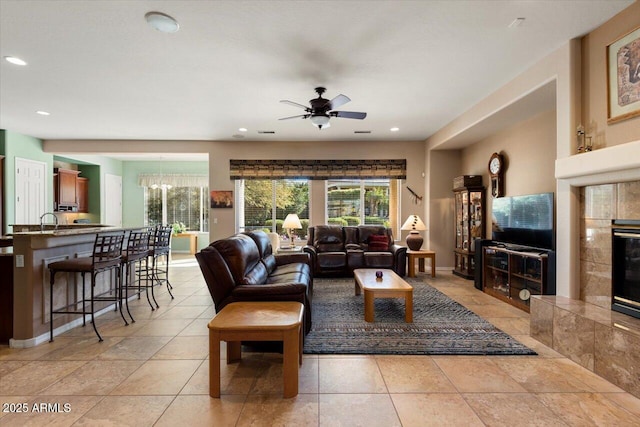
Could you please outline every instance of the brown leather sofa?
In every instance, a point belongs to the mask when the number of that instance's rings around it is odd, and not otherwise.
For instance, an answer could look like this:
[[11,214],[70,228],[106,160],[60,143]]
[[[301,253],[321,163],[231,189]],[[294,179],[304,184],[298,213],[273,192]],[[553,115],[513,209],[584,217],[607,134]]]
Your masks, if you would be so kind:
[[406,247],[394,244],[392,230],[383,226],[366,225],[360,226],[338,226],[322,225],[309,228],[307,244],[303,250],[310,255],[314,276],[325,275],[352,275],[355,268],[368,268],[391,269],[402,278],[406,273]]
[[214,302],[216,312],[222,310],[227,304],[238,301],[298,301],[305,305],[305,333],[309,333],[311,326],[311,301],[313,289],[313,280],[308,253],[273,255],[269,236],[261,230],[239,234],[213,242],[195,255]]

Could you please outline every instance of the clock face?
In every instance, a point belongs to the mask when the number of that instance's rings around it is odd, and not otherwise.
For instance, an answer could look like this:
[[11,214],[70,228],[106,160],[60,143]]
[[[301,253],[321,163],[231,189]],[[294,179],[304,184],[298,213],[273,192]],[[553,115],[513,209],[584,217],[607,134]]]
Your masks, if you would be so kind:
[[492,174],[498,174],[501,166],[499,158],[495,157],[492,159],[491,160],[489,165],[489,169]]
[[519,296],[521,300],[525,301],[529,300],[531,294],[529,290],[527,289],[523,289],[519,292]]

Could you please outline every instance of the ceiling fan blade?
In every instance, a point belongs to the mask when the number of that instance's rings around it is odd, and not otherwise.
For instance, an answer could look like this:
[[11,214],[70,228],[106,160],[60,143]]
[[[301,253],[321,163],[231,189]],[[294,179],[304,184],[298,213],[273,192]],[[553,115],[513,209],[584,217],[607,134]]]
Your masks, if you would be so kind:
[[282,100],[279,102],[283,103],[300,108],[304,109],[304,110],[309,112],[312,110],[307,106],[305,106],[301,104],[291,101],[287,100]]
[[338,111],[332,111],[330,114],[331,116],[343,118],[358,119],[362,119],[366,118],[367,113],[363,112]]
[[342,94],[339,94],[330,101],[330,109],[332,110],[341,106],[351,101],[350,98]]
[[304,114],[302,115],[291,116],[282,118],[278,119],[280,120],[285,120],[299,118],[305,119],[311,116],[309,115],[311,114]]

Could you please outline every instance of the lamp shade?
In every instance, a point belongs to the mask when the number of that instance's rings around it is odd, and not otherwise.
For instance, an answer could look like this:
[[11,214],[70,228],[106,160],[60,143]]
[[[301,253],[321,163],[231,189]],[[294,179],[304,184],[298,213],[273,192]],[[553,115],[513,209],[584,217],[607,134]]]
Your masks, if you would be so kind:
[[282,228],[287,229],[302,229],[302,225],[299,218],[296,214],[288,214],[283,223]]
[[401,228],[402,230],[423,231],[427,229],[424,223],[418,215],[413,214],[409,216]]

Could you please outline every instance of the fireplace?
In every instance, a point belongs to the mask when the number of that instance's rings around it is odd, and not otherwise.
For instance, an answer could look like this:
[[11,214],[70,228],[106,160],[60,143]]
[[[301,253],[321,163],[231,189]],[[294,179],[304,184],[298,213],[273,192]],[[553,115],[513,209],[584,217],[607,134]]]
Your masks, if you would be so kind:
[[612,310],[640,318],[640,220],[612,220]]

